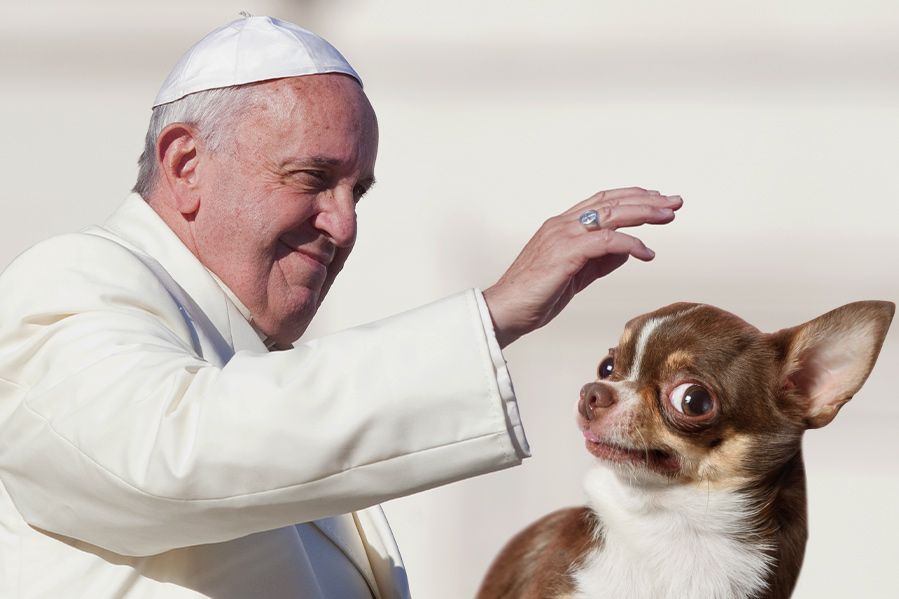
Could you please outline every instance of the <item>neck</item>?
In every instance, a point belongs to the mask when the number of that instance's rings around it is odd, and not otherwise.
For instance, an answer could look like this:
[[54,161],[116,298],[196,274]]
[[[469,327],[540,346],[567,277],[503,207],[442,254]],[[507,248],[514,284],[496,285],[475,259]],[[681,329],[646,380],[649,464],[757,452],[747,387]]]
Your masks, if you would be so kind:
[[770,540],[774,568],[768,579],[768,592],[762,596],[767,599],[785,599],[790,597],[797,581],[803,561],[807,538],[807,508],[805,476],[801,450],[797,449],[796,453],[771,475],[746,488],[745,492],[753,497],[754,503],[759,506],[753,526],[765,538]]
[[579,592],[585,597],[718,597],[732,599],[751,597],[777,598],[788,597],[796,581],[804,547],[805,521],[804,477],[801,468],[801,457],[796,455],[776,477],[741,489],[727,490],[704,485],[656,484],[649,486],[636,484],[603,465],[588,475],[586,486],[591,505],[600,520],[601,545],[576,574]]

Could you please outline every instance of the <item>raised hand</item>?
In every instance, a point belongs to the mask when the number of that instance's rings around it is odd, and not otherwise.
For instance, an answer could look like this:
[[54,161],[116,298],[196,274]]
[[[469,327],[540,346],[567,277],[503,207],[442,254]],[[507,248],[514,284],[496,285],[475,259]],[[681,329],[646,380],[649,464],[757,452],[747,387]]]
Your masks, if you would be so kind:
[[[654,191],[632,187],[599,192],[561,214],[547,220],[525,246],[513,263],[494,285],[484,291],[484,296],[494,324],[497,339],[502,347],[551,321],[575,295],[597,279],[611,272],[626,262],[631,256],[647,262],[656,255],[639,238],[617,231],[623,227],[670,223],[683,202],[680,196],[666,196]],[[582,224],[579,217],[589,210],[595,210],[599,221],[595,224]]]

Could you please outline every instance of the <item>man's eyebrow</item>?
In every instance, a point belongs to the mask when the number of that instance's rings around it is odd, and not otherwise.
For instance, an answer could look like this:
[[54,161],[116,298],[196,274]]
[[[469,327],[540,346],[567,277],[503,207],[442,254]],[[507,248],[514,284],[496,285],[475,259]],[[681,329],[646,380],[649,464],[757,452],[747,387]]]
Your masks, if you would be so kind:
[[[341,162],[338,158],[318,155],[309,157],[287,159],[282,165],[282,168],[292,166],[334,167],[340,166]],[[365,184],[369,190],[377,181],[374,175],[372,175],[359,181]]]
[[342,162],[340,160],[332,157],[324,156],[309,156],[311,157],[291,158],[284,162],[283,166],[296,165],[310,166],[329,167],[339,166]]
[[335,158],[323,156],[313,156],[308,159],[308,163],[320,166],[338,166],[342,163],[340,160]]

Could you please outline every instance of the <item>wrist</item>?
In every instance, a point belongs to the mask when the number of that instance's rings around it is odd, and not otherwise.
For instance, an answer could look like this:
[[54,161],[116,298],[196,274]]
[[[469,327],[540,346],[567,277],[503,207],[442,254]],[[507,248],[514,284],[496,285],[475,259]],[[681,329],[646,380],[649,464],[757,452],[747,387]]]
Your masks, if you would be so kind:
[[482,292],[493,327],[495,336],[500,348],[504,348],[519,338],[524,333],[516,332],[513,326],[509,323],[508,310],[502,296],[502,292],[495,285],[486,289]]

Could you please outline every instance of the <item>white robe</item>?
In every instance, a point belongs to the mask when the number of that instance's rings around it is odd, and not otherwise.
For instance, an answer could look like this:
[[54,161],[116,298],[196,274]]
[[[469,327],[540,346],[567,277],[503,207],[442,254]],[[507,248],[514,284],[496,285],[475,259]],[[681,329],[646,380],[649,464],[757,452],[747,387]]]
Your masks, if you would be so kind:
[[510,382],[479,293],[474,289],[394,317],[270,353],[223,288],[139,196],[132,195],[103,226],[46,240],[17,257],[0,279],[0,597],[130,597],[400,598],[409,596],[402,561],[378,502],[516,464],[529,454]]

